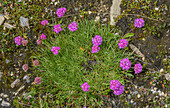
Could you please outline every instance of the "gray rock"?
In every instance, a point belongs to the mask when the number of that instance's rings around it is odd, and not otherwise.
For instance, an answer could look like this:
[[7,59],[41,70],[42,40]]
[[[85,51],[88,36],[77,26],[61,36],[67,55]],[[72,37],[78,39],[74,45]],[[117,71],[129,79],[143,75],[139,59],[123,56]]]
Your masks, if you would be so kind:
[[119,15],[121,14],[121,7],[120,9],[121,0],[112,0],[112,5],[110,9],[110,25],[115,25],[115,22],[113,18],[115,18]]
[[10,103],[3,100],[1,104],[1,106],[9,107],[10,105]]

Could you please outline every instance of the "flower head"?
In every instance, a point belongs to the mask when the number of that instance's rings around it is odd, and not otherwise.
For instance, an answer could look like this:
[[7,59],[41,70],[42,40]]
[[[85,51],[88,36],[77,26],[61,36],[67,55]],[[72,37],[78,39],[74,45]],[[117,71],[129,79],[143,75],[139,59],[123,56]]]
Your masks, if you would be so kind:
[[137,74],[141,72],[142,70],[142,65],[140,63],[136,63],[138,64],[135,64],[135,69],[134,67],[135,74]]
[[141,18],[137,19],[135,19],[134,26],[138,28],[140,28],[144,26],[144,20]]
[[41,42],[41,40],[37,40],[37,44],[40,44]]
[[41,82],[41,77],[36,77],[34,81],[36,84],[40,84]]
[[124,87],[125,86],[121,85],[115,89],[114,92],[115,95],[119,95],[123,93],[124,91]]
[[46,35],[45,35],[42,33],[43,34],[39,37],[43,40],[44,39],[45,40],[46,39]]
[[23,46],[26,46],[28,42],[28,40],[22,40],[21,42]]
[[82,87],[83,91],[87,91],[88,92],[89,91],[89,87],[90,87],[86,81],[85,83],[81,85],[81,89]]
[[121,85],[121,83],[117,80],[111,80],[110,83],[110,89],[115,90],[117,90],[115,89]]
[[123,58],[125,59],[120,60],[120,68],[121,66],[123,70],[127,70],[131,67],[131,63],[128,58]]
[[25,39],[20,37],[22,36],[17,36],[19,37],[15,37],[15,42],[17,45],[21,45],[21,41]]
[[102,37],[99,35],[95,35],[94,39],[93,37],[92,40],[92,44],[97,45],[101,45],[102,43]]
[[67,11],[66,8],[58,8],[56,12],[56,13],[59,18],[63,16],[66,11]]
[[26,72],[28,69],[28,64],[24,64],[22,67],[22,69]]
[[95,53],[99,52],[100,48],[98,45],[93,45],[92,48],[92,53]]
[[34,66],[38,66],[39,65],[39,61],[38,60],[34,60],[33,62]]
[[118,45],[120,49],[123,48],[127,47],[128,41],[126,39],[123,39],[119,40],[119,41]]
[[41,23],[44,27],[48,22],[48,20],[43,20],[45,21],[41,21]]
[[53,26],[55,32],[58,33],[63,30],[62,29],[62,27],[61,29],[60,24],[56,24],[58,25]]
[[51,50],[55,56],[56,54],[57,56],[59,49],[60,51],[60,47],[56,46],[58,47],[52,46]]
[[77,27],[77,23],[76,22],[72,22],[72,23],[68,25],[68,29],[73,32],[74,30],[75,32],[78,28]]

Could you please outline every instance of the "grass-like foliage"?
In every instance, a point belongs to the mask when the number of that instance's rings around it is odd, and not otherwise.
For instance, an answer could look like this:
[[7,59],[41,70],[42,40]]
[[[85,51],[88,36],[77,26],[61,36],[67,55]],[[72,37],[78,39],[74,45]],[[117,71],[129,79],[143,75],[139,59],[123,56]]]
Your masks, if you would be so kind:
[[[49,85],[47,91],[56,96],[59,101],[60,106],[63,102],[67,102],[69,105],[84,106],[85,102],[89,103],[91,105],[99,106],[103,104],[100,98],[101,95],[105,95],[111,91],[110,86],[110,80],[119,80],[122,85],[124,85],[125,79],[122,77],[127,76],[132,76],[131,72],[134,70],[123,71],[120,65],[120,61],[124,58],[129,58],[130,60],[131,53],[128,53],[128,47],[123,49],[119,49],[118,44],[119,40],[123,37],[119,35],[119,31],[115,29],[111,29],[110,27],[102,26],[92,20],[92,21],[85,20],[81,20],[78,24],[78,30],[72,32],[66,27],[62,27],[64,30],[59,33],[55,33],[55,36],[52,36],[53,28],[51,28],[51,32],[48,34],[44,34],[47,36],[47,40],[42,40],[42,46],[44,47],[39,47],[38,52],[35,52],[33,57],[39,60],[40,64],[37,68],[41,70],[38,75],[42,77],[42,85]],[[91,53],[91,49],[93,45],[92,42],[92,38],[96,35],[100,35],[103,39],[102,43],[99,47],[101,48],[98,53]],[[89,92],[84,92],[80,86],[85,82],[86,82],[90,85]],[[58,55],[54,55],[50,48],[53,46],[59,46],[60,48]]]

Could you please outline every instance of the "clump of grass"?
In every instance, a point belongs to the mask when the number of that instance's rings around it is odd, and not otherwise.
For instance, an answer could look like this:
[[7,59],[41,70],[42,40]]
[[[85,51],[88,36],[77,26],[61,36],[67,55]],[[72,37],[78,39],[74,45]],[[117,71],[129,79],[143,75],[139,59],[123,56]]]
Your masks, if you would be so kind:
[[[107,95],[110,91],[110,81],[114,79],[120,81],[123,86],[125,82],[124,76],[132,77],[133,75],[130,73],[134,71],[132,70],[123,71],[120,67],[120,60],[124,58],[128,58],[132,60],[131,55],[132,53],[128,52],[128,46],[124,49],[118,49],[118,43],[122,36],[118,35],[119,31],[115,29],[111,29],[110,27],[103,26],[99,26],[94,20],[90,21],[86,20],[81,20],[78,25],[78,30],[73,32],[69,31],[66,27],[63,27],[64,30],[54,36],[50,35],[53,33],[46,34],[47,39],[42,41],[42,47],[38,48],[39,52],[35,52],[34,56],[31,57],[38,59],[40,63],[39,69],[42,71],[38,75],[42,77],[42,86],[47,85],[55,87],[55,96],[60,100],[58,104],[62,104],[65,101],[69,105],[73,105],[78,106],[83,105],[86,101],[89,105],[102,106],[102,101],[100,98],[101,95]],[[93,46],[92,39],[95,35],[99,35],[102,37],[103,41],[99,48],[101,48],[98,53],[91,53],[91,47]],[[80,86],[85,82],[86,82],[90,85],[89,92],[84,92]],[[58,55],[54,55],[50,48],[53,46],[59,46],[60,48]],[[50,92],[54,92],[52,89],[52,91],[48,90]],[[134,63],[132,62],[132,66]]]

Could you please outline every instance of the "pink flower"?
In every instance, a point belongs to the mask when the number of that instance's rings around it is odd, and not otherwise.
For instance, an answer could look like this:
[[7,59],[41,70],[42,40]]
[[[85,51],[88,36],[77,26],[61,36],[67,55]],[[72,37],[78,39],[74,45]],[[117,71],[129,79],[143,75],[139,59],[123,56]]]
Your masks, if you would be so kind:
[[85,83],[81,85],[81,89],[82,87],[83,91],[87,91],[88,92],[89,91],[89,87],[90,87],[86,81]]
[[123,93],[124,91],[124,87],[125,86],[121,85],[115,89],[114,92],[115,95],[119,95]]
[[58,8],[56,12],[56,13],[59,18],[63,16],[66,11],[67,11],[66,8]]
[[41,42],[41,40],[37,40],[37,44],[40,44]]
[[28,69],[28,64],[24,64],[22,67],[22,69],[26,72]]
[[46,38],[46,34],[45,36],[42,32],[42,36],[41,34],[40,38],[45,40]]
[[28,42],[28,40],[22,40],[21,42],[23,46],[26,46]]
[[121,85],[121,83],[117,80],[111,80],[110,83],[110,89],[115,90],[117,90],[115,89]]
[[144,26],[144,20],[141,18],[137,19],[135,19],[134,26],[138,28],[140,28]]
[[39,65],[39,61],[38,60],[34,60],[33,62],[34,66],[38,66]]
[[93,37],[92,40],[92,44],[97,45],[101,45],[102,43],[102,37],[99,35],[95,35],[94,39]]
[[46,20],[43,21],[41,21],[41,24],[44,26],[49,22]]
[[60,24],[56,24],[58,25],[53,26],[55,32],[58,33],[63,30],[62,29],[62,27],[61,29]]
[[57,56],[59,49],[60,51],[60,47],[56,46],[58,47],[52,46],[51,50],[55,56],[56,54]]
[[36,77],[34,81],[36,84],[41,84],[41,77]]
[[22,36],[17,36],[19,37],[15,37],[15,42],[17,45],[21,45],[21,41],[25,39],[20,37]]
[[118,45],[120,49],[123,48],[127,47],[128,41],[126,39],[123,39],[119,40],[119,41]]
[[127,70],[131,67],[131,63],[128,58],[123,58],[125,59],[120,60],[120,67],[122,67],[122,70]]
[[138,64],[135,64],[135,69],[134,67],[135,74],[137,74],[141,72],[142,70],[142,65],[140,63],[136,63]]
[[72,22],[72,23],[68,25],[68,29],[73,32],[74,30],[75,32],[78,28],[77,27],[77,23],[76,22]]
[[96,53],[99,52],[100,49],[101,48],[97,46],[99,45],[93,45],[92,48],[92,53]]

